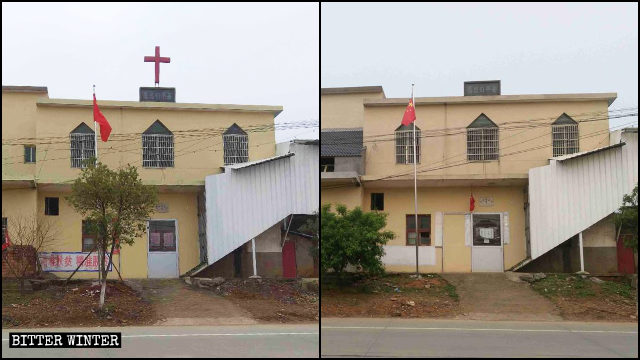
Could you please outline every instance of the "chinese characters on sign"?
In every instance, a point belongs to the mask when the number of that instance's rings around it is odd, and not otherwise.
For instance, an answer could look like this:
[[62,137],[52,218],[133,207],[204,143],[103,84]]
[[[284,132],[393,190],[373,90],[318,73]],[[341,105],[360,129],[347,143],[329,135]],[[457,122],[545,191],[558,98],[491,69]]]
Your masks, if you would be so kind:
[[464,82],[464,96],[492,95],[501,95],[500,86],[500,81],[480,81],[478,82]]
[[175,88],[169,88],[147,87],[140,87],[140,101],[163,102],[175,102]]
[[[52,252],[48,253],[42,252],[38,254],[40,263],[44,272],[73,272],[89,253],[75,252]],[[99,258],[96,253],[92,253],[84,262],[78,271],[81,272],[99,272]],[[105,264],[108,264],[109,258],[109,254],[105,254]],[[108,267],[108,271],[112,271],[112,265]]]

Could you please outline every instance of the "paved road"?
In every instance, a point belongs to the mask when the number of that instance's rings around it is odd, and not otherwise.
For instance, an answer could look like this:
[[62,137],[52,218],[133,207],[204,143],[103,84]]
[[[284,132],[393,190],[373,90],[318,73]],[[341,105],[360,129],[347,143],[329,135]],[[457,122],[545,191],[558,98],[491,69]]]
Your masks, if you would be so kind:
[[583,323],[573,322],[493,321],[414,319],[353,319],[323,318],[321,328],[321,357],[527,357],[638,357],[638,323]]
[[229,326],[165,326],[161,327],[83,328],[44,329],[36,330],[44,332],[63,331],[106,332],[111,331],[122,332],[122,349],[11,349],[7,340],[9,332],[30,331],[34,330],[2,330],[2,357],[56,357],[60,358],[75,357],[171,357],[181,358],[204,357],[319,357],[319,337],[318,324],[306,324],[302,325],[251,325]]

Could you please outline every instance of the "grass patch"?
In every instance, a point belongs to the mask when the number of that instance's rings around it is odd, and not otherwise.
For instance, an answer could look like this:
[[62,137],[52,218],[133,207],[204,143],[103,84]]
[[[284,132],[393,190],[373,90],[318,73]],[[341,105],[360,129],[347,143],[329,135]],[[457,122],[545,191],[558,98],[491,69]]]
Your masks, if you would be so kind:
[[537,281],[532,284],[532,286],[536,291],[545,296],[579,297],[586,297],[595,296],[596,294],[593,287],[595,284],[588,279],[584,279],[579,276],[573,276],[566,274],[550,274],[545,278]]
[[456,291],[456,287],[451,284],[447,283],[447,284],[444,288],[444,290],[447,294],[450,297],[456,300],[456,301],[459,300],[459,297]]
[[609,281],[607,281],[601,284],[601,289],[603,293],[612,295],[616,294],[629,299],[633,299],[634,290],[629,283],[624,283]]

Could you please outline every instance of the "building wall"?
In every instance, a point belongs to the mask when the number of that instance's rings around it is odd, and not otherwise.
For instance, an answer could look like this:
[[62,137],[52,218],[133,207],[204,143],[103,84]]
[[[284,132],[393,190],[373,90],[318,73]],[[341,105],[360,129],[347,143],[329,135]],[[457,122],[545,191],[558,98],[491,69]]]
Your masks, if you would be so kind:
[[[32,163],[24,164],[24,149],[23,145],[32,143],[31,139],[36,137],[36,127],[37,109],[35,105],[36,99],[40,97],[47,97],[46,92],[6,92],[2,91],[2,98],[2,179],[28,179],[32,180],[36,174],[36,164]],[[6,145],[7,140],[17,138],[24,139],[24,144],[13,145]]]
[[[4,190],[3,195],[3,208],[5,208],[6,216],[10,218],[29,202],[23,199],[34,196],[35,209],[38,216],[44,216],[53,223],[57,235],[55,242],[41,251],[48,252],[82,252],[82,216],[76,212],[65,199],[69,192],[38,192],[34,190],[8,191]],[[178,229],[179,272],[182,274],[199,264],[199,254],[196,200],[197,193],[159,193],[159,202],[168,204],[168,213],[154,213],[150,219],[177,219]],[[124,245],[121,251],[121,258],[114,256],[114,261],[116,265],[120,264],[120,270],[123,278],[147,278],[147,237],[146,233],[141,237],[137,238],[133,245]],[[59,197],[59,216],[48,216],[44,215],[44,205],[46,197]],[[79,278],[98,278],[98,273],[80,272],[73,276]],[[109,278],[118,278],[115,269],[109,274]],[[70,273],[54,272],[56,276],[65,277]]]
[[373,92],[369,93],[358,93],[336,94],[321,94],[321,128],[358,128],[363,127],[364,121],[363,113],[364,109],[363,102],[364,98],[374,98],[379,99],[384,98],[383,92]]
[[[437,104],[416,106],[417,126],[424,132],[437,132],[448,128],[447,135],[423,138],[421,144],[421,161],[419,165],[422,169],[429,169],[466,162],[466,129],[482,112],[499,126],[499,136],[500,156],[498,161],[472,162],[464,165],[447,167],[419,175],[419,178],[454,178],[517,177],[526,178],[528,169],[549,164],[548,160],[552,155],[551,123],[565,112],[577,121],[595,117],[584,113],[607,112],[608,104],[606,100],[601,101],[568,102],[506,103],[466,104]],[[395,164],[395,141],[381,141],[374,144],[366,144],[366,176],[374,178],[413,170],[413,165]],[[393,139],[394,132],[400,123],[406,105],[400,106],[364,107],[365,125],[362,130],[365,139],[385,135],[387,139]],[[579,143],[581,152],[606,145],[609,141],[608,121],[604,120],[579,123]],[[515,124],[507,124],[516,121],[528,121],[528,123],[545,123],[549,126],[530,128],[513,128]],[[522,151],[522,154],[505,155]]]
[[364,172],[363,165],[363,161],[362,157],[334,157],[334,172],[353,171],[358,172],[356,173],[361,174]]
[[326,188],[321,188],[320,196],[321,198],[321,204],[332,204],[332,210],[335,210],[335,205],[340,204],[345,205],[348,209],[352,209],[357,206],[363,207],[362,197],[363,195],[363,187],[358,187],[354,185],[347,185],[343,187],[332,187],[331,185]]
[[[450,261],[446,266],[452,266],[448,271],[470,271],[471,252],[469,247],[464,246],[464,218],[463,214],[469,211],[470,188],[456,187],[444,187],[440,188],[418,188],[418,214],[431,214],[431,232],[432,244],[435,244],[435,212],[444,212],[443,239],[445,246],[445,263],[454,252],[446,252],[447,248],[451,246],[455,249],[459,264],[453,266]],[[486,213],[509,212],[510,243],[504,246],[504,268],[507,269],[521,261],[526,257],[526,246],[524,232],[524,187],[509,186],[495,187],[473,187],[473,193],[476,200],[482,197],[493,197],[493,206],[484,207],[477,204],[474,213]],[[406,215],[414,213],[414,193],[412,188],[365,188],[363,199],[363,208],[368,212],[370,208],[371,193],[384,193],[384,212],[388,214],[386,229],[394,232],[397,236],[386,245],[395,246],[406,246]],[[424,270],[438,272],[442,271],[442,248],[436,248],[434,256],[436,261],[434,265],[426,266]],[[389,271],[415,271],[415,265],[387,267]],[[415,264],[415,252],[406,259],[409,264]]]
[[37,199],[37,189],[2,189],[2,217],[16,217],[14,216],[30,217],[36,215]]

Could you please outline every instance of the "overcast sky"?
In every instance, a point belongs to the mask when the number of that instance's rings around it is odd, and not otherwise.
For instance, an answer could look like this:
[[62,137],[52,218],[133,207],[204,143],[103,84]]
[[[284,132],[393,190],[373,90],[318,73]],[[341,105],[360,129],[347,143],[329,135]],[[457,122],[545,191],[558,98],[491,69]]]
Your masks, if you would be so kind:
[[[557,4],[465,4],[371,3],[365,4],[321,3],[321,86],[327,87],[383,85],[387,97],[409,97],[413,81],[416,85],[416,97],[463,95],[463,81],[486,80],[501,80],[502,94],[579,93],[617,92],[618,98],[609,109],[638,107],[638,3],[605,4],[585,3]],[[637,127],[637,116],[610,120],[611,127],[634,121]]]
[[[47,86],[51,98],[91,99],[93,83],[99,100],[117,100],[138,101],[139,86],[154,86],[154,64],[143,62],[144,56],[152,56],[156,45],[160,46],[161,56],[171,57],[171,64],[160,64],[160,86],[175,87],[177,102],[194,103],[271,105],[282,105],[285,109],[276,119],[276,123],[319,120],[319,7],[318,3],[242,4],[174,3],[136,4],[117,3],[87,4],[2,3],[2,85],[19,85]],[[292,138],[318,138],[317,127],[275,132],[278,143]]]

